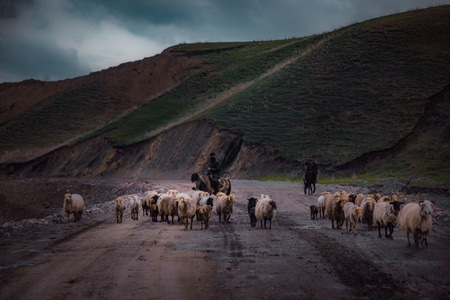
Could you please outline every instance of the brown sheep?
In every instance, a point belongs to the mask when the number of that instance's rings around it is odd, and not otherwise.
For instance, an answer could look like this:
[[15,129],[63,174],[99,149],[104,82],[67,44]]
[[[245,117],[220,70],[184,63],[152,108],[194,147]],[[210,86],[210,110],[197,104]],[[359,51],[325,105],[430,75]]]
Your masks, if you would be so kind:
[[[178,211],[177,202],[177,198],[173,196],[169,195],[161,195],[157,205],[157,210],[159,213],[161,217],[161,222],[165,221],[169,224],[174,224],[174,216],[177,215]],[[171,216],[171,220],[169,220],[169,216]]]
[[190,198],[179,197],[177,201],[178,205],[178,216],[180,217],[182,222],[184,226],[184,229],[187,230],[189,223],[189,219],[191,220],[190,227],[192,231],[193,219],[195,217],[196,209],[196,203]]
[[311,219],[317,219],[318,214],[319,210],[319,208],[315,205],[311,205],[310,207]]
[[203,231],[203,225],[207,230],[209,227],[209,222],[213,205],[213,200],[212,198],[208,198],[206,204],[205,204],[198,206],[197,207],[197,214],[199,219],[201,223],[201,228]]
[[122,223],[123,219],[123,213],[125,209],[125,204],[122,198],[121,197],[117,197],[115,201],[115,209],[116,219],[117,223]]
[[138,220],[139,214],[139,203],[137,201],[133,201],[131,205],[131,216],[132,220]]

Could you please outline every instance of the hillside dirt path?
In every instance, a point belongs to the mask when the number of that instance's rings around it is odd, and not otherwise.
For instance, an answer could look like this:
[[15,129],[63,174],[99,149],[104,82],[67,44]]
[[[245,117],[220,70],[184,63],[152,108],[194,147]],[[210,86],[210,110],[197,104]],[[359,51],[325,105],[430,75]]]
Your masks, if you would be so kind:
[[[309,206],[316,203],[318,194],[325,190],[334,192],[343,188],[339,186],[318,186],[317,195],[312,196],[303,195],[298,183],[234,180],[231,191],[237,196],[230,224],[220,223],[214,208],[209,230],[200,230],[200,222],[194,221],[193,230],[184,230],[180,224],[154,223],[140,209],[138,221],[133,221],[127,209],[122,224],[117,224],[111,208],[100,213],[85,214],[79,223],[67,222],[42,226],[31,232],[25,232],[0,239],[0,299],[356,299],[448,299],[450,292],[450,259],[448,255],[450,232],[446,199],[436,202],[437,207],[444,207],[447,218],[435,220],[433,231],[429,237],[429,246],[421,250],[406,246],[405,233],[396,228],[394,232],[394,240],[379,239],[376,230],[369,232],[364,224],[357,224],[359,235],[343,234],[342,230],[331,229],[330,221],[325,219],[310,220]],[[267,194],[277,201],[278,210],[271,229],[251,228],[246,210],[247,197]],[[186,181],[159,181],[149,183],[159,188],[189,191],[192,184]],[[361,187],[344,187],[348,192],[365,192]],[[105,188],[104,195],[110,191]]]
[[304,50],[288,59],[282,62],[277,64],[262,74],[256,79],[240,84],[229,89],[221,93],[216,97],[207,102],[207,104],[197,107],[195,113],[189,115],[178,119],[166,125],[155,130],[151,131],[146,134],[146,138],[150,138],[170,129],[185,122],[190,119],[200,114],[232,96],[243,91],[251,86],[256,82],[265,78],[293,63],[298,59],[309,54],[314,50],[321,46],[336,35],[330,35],[314,43],[316,44],[311,45]]

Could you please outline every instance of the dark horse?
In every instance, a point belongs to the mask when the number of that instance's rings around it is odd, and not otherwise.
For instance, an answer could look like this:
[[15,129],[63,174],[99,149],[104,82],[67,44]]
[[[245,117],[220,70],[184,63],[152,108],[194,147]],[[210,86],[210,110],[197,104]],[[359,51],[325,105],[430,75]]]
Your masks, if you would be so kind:
[[[195,188],[192,189],[197,190],[201,190],[210,193],[211,195],[214,194],[214,189],[211,178],[209,176],[200,174],[199,173],[195,173],[191,175],[191,182],[195,183]],[[229,179],[225,178],[220,178],[219,181],[219,185],[218,192],[222,192],[228,195],[231,193],[231,183]]]
[[314,194],[316,190],[315,184],[317,181],[317,176],[318,172],[317,167],[311,167],[311,168],[307,170],[304,179],[304,193],[310,195]]

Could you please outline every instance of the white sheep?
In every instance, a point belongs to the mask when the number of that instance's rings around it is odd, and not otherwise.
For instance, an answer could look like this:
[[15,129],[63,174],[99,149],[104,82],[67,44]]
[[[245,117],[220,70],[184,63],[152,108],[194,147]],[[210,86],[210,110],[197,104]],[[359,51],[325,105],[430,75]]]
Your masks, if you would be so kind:
[[228,223],[232,213],[235,200],[235,194],[232,193],[229,195],[224,194],[226,193],[220,192],[216,194],[216,211],[219,217],[219,223],[221,223],[222,218],[221,218],[223,214],[223,217],[224,223]]
[[400,212],[398,218],[400,227],[405,230],[407,234],[408,246],[411,246],[409,235],[412,232],[414,235],[414,239],[415,243],[420,250],[424,242],[428,247],[427,237],[432,228],[432,218],[431,214],[433,209],[432,206],[432,202],[427,200],[423,200],[418,203],[409,203],[404,206]]
[[115,200],[115,209],[116,219],[117,223],[122,223],[123,219],[123,213],[125,209],[125,205],[124,201],[122,197],[117,197]]
[[326,193],[327,194],[329,194],[329,192],[323,192],[321,196],[318,197],[317,202],[318,202],[317,205],[319,212],[319,217],[324,218],[325,216],[325,201],[324,201]]
[[180,218],[186,230],[189,224],[189,219],[191,220],[190,227],[192,231],[193,219],[196,213],[196,203],[190,198],[179,197],[177,201],[178,205],[178,215]]
[[[399,201],[382,201],[376,203],[374,209],[373,217],[375,222],[378,226],[379,238],[381,238],[381,226],[384,226],[385,230],[385,238],[393,239],[392,234],[395,227],[397,223],[397,216],[400,210],[400,205],[404,203]],[[389,235],[388,231],[389,229]]]
[[139,214],[139,203],[137,201],[133,201],[131,204],[131,216],[132,220],[138,220]]
[[[362,208],[356,205],[352,202],[348,202],[344,204],[343,208],[345,220],[346,229],[346,233],[352,232],[355,236],[357,235],[356,226],[357,221],[359,217],[361,217],[363,212]],[[349,228],[350,226],[350,230],[349,232]]]
[[369,195],[365,196],[361,203],[361,207],[363,211],[363,215],[362,217],[364,222],[366,222],[368,226],[368,229],[371,231],[373,227],[373,220],[374,210],[376,203],[376,202],[372,195]]
[[85,204],[83,199],[81,195],[77,194],[73,194],[67,193],[64,196],[63,210],[67,215],[67,219],[70,220],[70,216],[73,212],[74,216],[74,222],[76,222],[82,219],[82,215],[85,208]]
[[255,213],[256,219],[260,221],[260,226],[262,229],[263,225],[263,219],[264,221],[264,228],[267,228],[266,223],[268,220],[269,222],[269,229],[271,229],[272,220],[274,219],[276,214],[277,208],[276,201],[272,199],[267,195],[262,194],[260,198],[257,200],[255,208]]

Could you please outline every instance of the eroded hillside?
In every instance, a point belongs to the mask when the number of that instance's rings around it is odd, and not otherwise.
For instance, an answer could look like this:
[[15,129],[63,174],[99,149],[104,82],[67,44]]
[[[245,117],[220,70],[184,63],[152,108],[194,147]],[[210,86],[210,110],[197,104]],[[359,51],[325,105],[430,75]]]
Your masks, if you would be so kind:
[[[447,117],[450,49],[450,6],[442,6],[374,19],[316,36],[277,41],[257,42],[184,44],[169,48],[160,55],[70,80],[52,83],[30,82],[0,85],[0,94],[15,100],[2,107],[2,121],[0,126],[3,173],[11,175],[32,176],[121,176],[131,178],[186,178],[192,172],[203,171],[207,156],[212,151],[218,153],[226,174],[235,178],[296,177],[305,158],[312,155],[319,161],[323,175],[339,172],[350,175],[371,173],[383,178],[393,176],[408,178],[425,177],[438,184],[449,183],[444,175],[450,168],[445,162],[449,152]],[[55,94],[36,92],[37,98],[28,95],[40,90],[38,86],[61,90]],[[28,97],[27,108],[17,109],[20,99]]]

